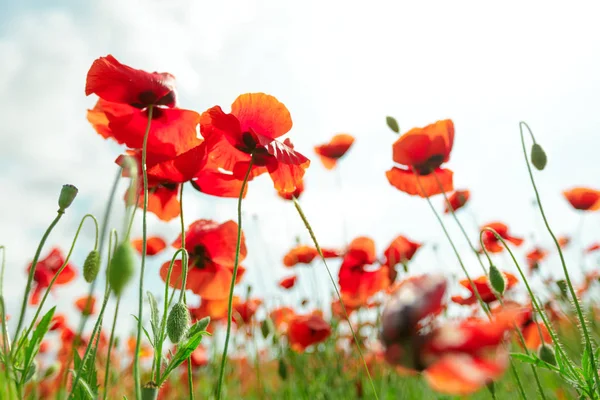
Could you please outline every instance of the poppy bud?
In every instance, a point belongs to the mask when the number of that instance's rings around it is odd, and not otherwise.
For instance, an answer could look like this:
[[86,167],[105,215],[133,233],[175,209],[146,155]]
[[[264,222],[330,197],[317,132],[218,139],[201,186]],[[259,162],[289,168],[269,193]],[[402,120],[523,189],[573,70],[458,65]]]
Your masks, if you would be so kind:
[[541,171],[544,169],[547,163],[547,157],[545,152],[541,146],[537,143],[533,143],[531,151],[531,161],[535,168]]
[[149,382],[142,387],[141,394],[142,400],[156,400],[158,397],[158,388],[156,384],[152,382]]
[[270,328],[269,321],[265,319],[265,320],[262,321],[261,326],[261,331],[263,338],[265,338],[266,339],[269,335],[271,330]]
[[560,291],[562,296],[566,298],[567,296],[568,298],[568,288],[565,280],[557,280],[556,283]]
[[61,192],[59,196],[58,203],[60,212],[64,212],[71,204],[77,195],[78,190],[75,186],[68,184],[62,186]]
[[539,349],[538,351],[538,355],[541,360],[551,365],[555,365],[557,364],[556,359],[554,352],[552,348],[546,344],[542,344]]
[[172,343],[178,343],[184,336],[187,330],[190,323],[191,319],[189,312],[185,304],[179,302],[173,306],[169,314],[167,321],[167,332],[168,336]]
[[48,367],[44,373],[42,380],[43,379],[49,379],[55,377],[61,366],[60,362],[56,361]]
[[283,358],[279,358],[278,363],[278,374],[279,376],[282,380],[286,380],[287,378],[287,366]]
[[501,273],[495,265],[491,265],[489,271],[488,277],[491,288],[498,294],[501,295],[503,294],[506,288],[506,280],[505,276]]
[[99,270],[100,258],[100,253],[96,250],[92,250],[88,255],[85,260],[83,267],[83,275],[86,282],[90,283],[94,281],[98,274]]
[[386,118],[386,122],[389,128],[396,133],[399,133],[399,126],[395,118],[390,116],[387,116]]
[[119,244],[116,249],[112,259],[111,260],[108,273],[108,279],[112,289],[115,292],[116,296],[120,296],[122,292],[133,276],[134,272],[135,256],[135,252],[129,241],[127,240]]

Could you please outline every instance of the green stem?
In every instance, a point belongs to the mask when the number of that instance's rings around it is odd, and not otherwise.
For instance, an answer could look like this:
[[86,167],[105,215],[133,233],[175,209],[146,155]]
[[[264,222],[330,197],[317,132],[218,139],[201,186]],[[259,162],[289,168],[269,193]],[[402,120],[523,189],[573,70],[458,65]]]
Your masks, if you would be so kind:
[[116,304],[114,317],[113,320],[113,325],[112,325],[107,354],[105,371],[104,388],[104,392],[103,399],[106,400],[108,395],[109,388],[110,382],[110,374],[109,376],[110,371],[111,359],[110,360],[111,355],[111,351],[113,346],[116,326],[119,308],[120,302],[120,297],[119,297]]
[[512,359],[510,359],[510,365],[511,371],[517,383],[517,386],[519,390],[520,396],[521,394],[522,399],[527,400],[527,397],[525,393],[518,373],[514,365],[514,363]]
[[190,400],[194,400],[193,382],[192,367],[191,357],[189,357],[187,361],[188,382],[189,394],[189,396]]
[[560,245],[555,235],[550,227],[542,205],[541,200],[535,181],[527,154],[523,131],[523,125],[526,126],[534,143],[536,143],[531,128],[524,122],[520,122],[520,132],[522,147],[531,183],[535,193],[539,209],[545,225],[554,242],[559,254],[566,282],[573,300],[574,305],[578,316],[585,342],[589,355],[594,378],[596,385],[596,389],[600,394],[600,378],[597,367],[593,348],[586,321],[583,315],[580,304],[573,286],[570,277]]
[[139,354],[141,342],[143,311],[143,304],[144,292],[143,290],[146,254],[147,248],[147,219],[148,197],[148,181],[146,160],[147,156],[147,144],[152,120],[153,110],[153,105],[148,106],[147,125],[144,135],[142,151],[142,158],[141,162],[142,166],[143,182],[143,193],[144,197],[143,202],[142,227],[142,244],[141,263],[139,287],[138,315],[137,326],[137,333],[133,367],[134,375],[135,395],[137,400],[141,400],[141,385],[139,365]]
[[239,258],[241,246],[242,228],[242,201],[244,193],[252,168],[254,159],[252,157],[242,183],[238,200],[237,208],[238,220],[236,251],[233,273],[228,298],[228,316],[225,341],[222,356],[216,394],[217,400],[220,400],[222,391],[222,386],[227,354],[231,332],[233,304],[233,295],[239,264]]
[[[81,230],[86,218],[91,218],[94,223],[96,235],[95,238],[95,250],[97,250],[98,240],[98,223],[95,217],[90,214],[86,214],[82,219],[79,225],[69,251],[62,266],[59,269],[54,275],[45,291],[44,295],[29,326],[24,335],[26,337],[27,337],[35,325],[45,302],[54,284],[64,269],[68,264]],[[21,341],[15,351],[17,355],[23,344]],[[86,308],[89,308],[91,304],[86,304]],[[88,302],[91,302],[91,298],[88,297]]]
[[341,295],[334,278],[329,268],[313,230],[306,217],[297,199],[294,197],[293,199],[295,207],[305,226],[319,254],[322,261],[325,266],[331,282],[334,288],[344,314],[345,319],[347,321],[357,347],[361,360],[363,364],[374,395],[376,399],[379,399],[378,395],[365,359],[357,336],[351,322]]
[[64,210],[59,210],[55,218],[45,232],[38,246],[33,260],[30,269],[26,286],[25,293],[23,297],[20,314],[17,326],[15,332],[13,336],[14,340],[19,340],[19,334],[23,324],[25,316],[25,312],[29,295],[30,292],[35,271],[42,249],[48,237],[53,229],[57,224],[64,213]]
[[478,301],[481,307],[488,317],[490,317],[489,311],[485,303],[482,299],[462,260],[462,259],[454,243],[441,218],[437,212],[431,201],[430,197],[426,194],[422,185],[418,174],[413,167],[413,174],[415,175],[417,183],[421,192],[422,196],[425,197],[430,208],[435,216],[443,231],[452,248],[455,255],[463,271],[469,282],[470,286]]

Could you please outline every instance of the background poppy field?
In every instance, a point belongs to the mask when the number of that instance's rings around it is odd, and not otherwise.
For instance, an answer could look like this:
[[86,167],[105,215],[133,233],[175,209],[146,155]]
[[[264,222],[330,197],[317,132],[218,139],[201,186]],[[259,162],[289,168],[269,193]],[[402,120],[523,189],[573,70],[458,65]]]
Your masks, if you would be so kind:
[[[131,165],[139,165],[149,105],[155,108],[152,121],[165,121],[166,136],[159,140],[150,130],[147,161],[150,186],[142,325],[152,337],[151,291],[162,318],[168,265],[178,248],[185,248],[190,266],[185,299],[175,290],[173,304],[184,300],[191,313],[190,325],[209,315],[210,324],[186,330],[180,342],[195,348],[161,383],[158,398],[190,398],[190,381],[196,398],[559,398],[597,398],[597,275],[597,146],[600,43],[593,5],[505,4],[493,8],[474,2],[407,5],[390,2],[366,6],[344,2],[285,5],[273,2],[109,2],[96,3],[23,1],[3,5],[0,17],[0,80],[3,132],[0,136],[2,204],[0,210],[3,275],[2,297],[7,320],[0,378],[0,398],[137,398],[134,354],[138,345],[140,385],[156,381],[156,351],[162,351],[166,365],[177,357],[171,334],[157,350],[137,324],[142,238],[142,207],[138,208],[130,230],[133,275],[122,290],[116,319],[118,277],[114,277],[98,341],[89,340],[103,304],[109,240],[124,242],[135,198],[143,199],[142,176],[134,183]],[[254,167],[241,208],[243,238],[238,258],[241,271],[234,292],[231,334],[221,390],[217,390],[227,326],[228,291],[236,256],[238,196],[250,157]],[[56,215],[57,200],[64,184],[75,185],[78,194],[40,249],[30,292],[24,297],[28,274],[41,238]],[[522,121],[526,121],[548,158],[543,172],[530,165],[557,248],[544,223],[527,170],[533,142]],[[171,73],[157,81],[135,71],[129,78],[99,70],[96,85],[89,82],[95,61],[109,56],[134,69]],[[439,167],[454,172],[450,181],[439,175],[474,252],[450,212],[432,172]],[[515,265],[516,259],[561,343],[560,354]],[[98,219],[98,240],[91,217],[86,216],[68,262],[36,315],[48,287],[67,256],[83,217],[89,213]],[[587,341],[572,303],[559,247],[586,320]],[[334,284],[293,201],[295,196],[325,256]],[[487,225],[509,242],[515,261],[489,229],[481,237],[491,259],[481,252],[480,231]],[[89,250],[100,249],[92,301],[87,302],[94,264]],[[180,239],[179,182],[183,182],[184,245]],[[171,277],[174,286],[183,273],[180,250]],[[501,305],[489,275],[505,283]],[[27,341],[13,338],[25,304],[21,332],[29,332]],[[91,342],[93,364],[76,364]],[[120,174],[107,222],[103,222],[116,177]],[[456,249],[455,253],[432,209],[437,213]],[[231,128],[230,112],[240,122],[241,130]],[[478,289],[475,294],[456,253]],[[173,123],[185,126],[175,140]],[[119,112],[138,119],[116,121]],[[430,192],[431,208],[418,185]],[[389,176],[394,167],[401,170],[401,178]],[[521,128],[525,136],[526,156],[521,147]],[[72,391],[79,368],[82,382]]]

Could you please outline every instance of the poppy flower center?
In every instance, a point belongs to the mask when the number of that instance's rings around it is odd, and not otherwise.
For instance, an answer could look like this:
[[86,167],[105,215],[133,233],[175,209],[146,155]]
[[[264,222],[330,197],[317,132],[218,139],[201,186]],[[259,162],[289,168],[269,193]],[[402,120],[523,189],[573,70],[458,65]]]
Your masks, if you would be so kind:
[[136,108],[141,109],[145,108],[151,105],[172,107],[175,103],[175,92],[173,91],[168,92],[167,94],[159,98],[156,93],[150,90],[141,92],[138,96],[138,102],[131,103],[130,105]]
[[201,269],[205,268],[207,264],[211,262],[210,257],[205,247],[201,245],[194,246],[193,252],[191,256],[191,264],[195,267]]
[[414,165],[414,167],[417,171],[419,175],[428,175],[432,173],[435,169],[439,168],[444,161],[444,155],[436,154],[431,157],[423,163],[418,165]]

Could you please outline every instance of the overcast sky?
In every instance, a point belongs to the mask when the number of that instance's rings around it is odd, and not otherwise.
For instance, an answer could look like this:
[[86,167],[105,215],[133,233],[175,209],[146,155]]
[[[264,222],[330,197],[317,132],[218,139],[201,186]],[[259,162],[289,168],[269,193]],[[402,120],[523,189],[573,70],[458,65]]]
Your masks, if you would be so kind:
[[[176,76],[182,107],[200,111],[217,104],[226,109],[240,93],[263,91],[275,96],[289,107],[295,126],[289,134],[297,149],[313,160],[306,176],[306,191],[301,200],[323,246],[342,246],[345,240],[362,234],[375,238],[380,253],[398,233],[426,244],[415,259],[413,270],[459,272],[459,267],[425,201],[399,192],[388,184],[384,172],[392,166],[391,145],[396,137],[385,125],[385,115],[395,115],[403,131],[449,117],[455,121],[455,146],[448,166],[455,171],[455,186],[472,190],[472,202],[459,214],[475,240],[475,222],[505,221],[516,235],[528,237],[536,230],[538,241],[527,240],[524,251],[538,244],[549,246],[548,237],[531,205],[533,197],[520,147],[518,121],[526,120],[549,155],[548,168],[536,175],[551,222],[557,233],[573,233],[579,221],[560,193],[575,185],[599,186],[597,160],[600,141],[600,29],[595,2],[536,2],[506,1],[494,8],[479,1],[400,2],[306,1],[295,3],[276,1],[195,1],[105,0],[92,3],[76,1],[23,1],[2,2],[0,16],[0,113],[1,117],[0,154],[0,244],[8,246],[5,290],[10,314],[16,314],[25,283],[25,271],[41,236],[55,214],[57,196],[63,183],[75,184],[81,193],[49,239],[42,257],[56,244],[67,251],[80,219],[87,211],[101,217],[116,168],[114,160],[123,149],[93,132],[84,115],[97,99],[84,96],[85,76],[93,59],[110,53],[127,65],[152,71],[169,71]],[[275,282],[290,273],[279,261],[298,236],[307,244],[309,239],[291,204],[278,200],[268,177],[253,181],[243,207],[249,254],[245,284],[251,284],[269,297],[283,296]],[[213,199],[188,188],[184,201],[186,222],[200,218],[235,219],[236,200]],[[312,149],[338,132],[351,133],[357,141],[335,172],[324,170]],[[72,300],[88,290],[82,277],[52,298],[64,312],[73,313]],[[162,235],[169,243],[177,236],[177,221],[165,225],[150,215],[149,233]],[[74,253],[73,264],[80,266],[93,244],[92,229],[88,226]],[[120,328],[127,333],[134,321],[126,315],[136,312],[137,290],[129,289]],[[146,286],[160,293],[159,267],[169,253],[148,264]],[[480,268],[450,219],[446,218],[471,271]],[[598,217],[590,214],[585,223],[585,244],[596,239]],[[118,194],[112,226],[121,228],[123,186]],[[331,290],[322,266],[315,270],[324,292]],[[300,278],[301,290],[309,290],[310,278],[305,268]],[[439,242],[441,257],[434,257],[432,244]],[[500,265],[512,270],[506,258],[499,257]],[[442,210],[442,198],[434,198],[435,207]],[[547,268],[556,268],[556,258],[551,258]],[[134,236],[141,234],[141,224],[136,224]]]

